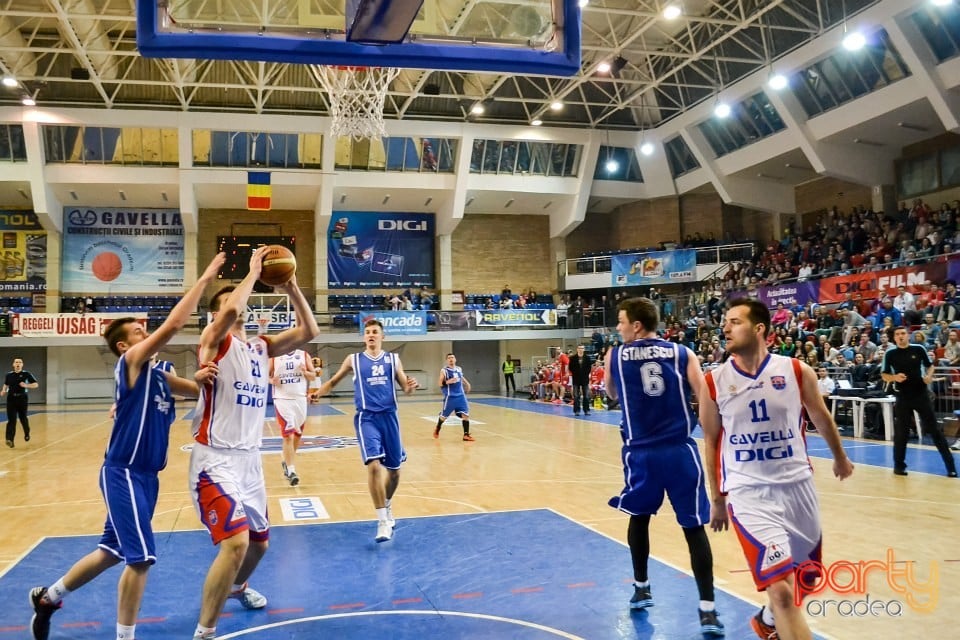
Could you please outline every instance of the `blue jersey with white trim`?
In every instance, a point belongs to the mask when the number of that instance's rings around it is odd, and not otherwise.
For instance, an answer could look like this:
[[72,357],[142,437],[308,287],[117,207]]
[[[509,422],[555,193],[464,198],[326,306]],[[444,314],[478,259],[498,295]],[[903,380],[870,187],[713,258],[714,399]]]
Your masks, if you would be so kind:
[[443,370],[446,384],[442,388],[442,394],[444,398],[451,397],[462,397],[465,395],[463,385],[463,377],[462,368],[458,366],[452,367],[444,367]]
[[175,403],[162,367],[153,366],[149,361],[144,363],[133,387],[128,389],[127,382],[128,369],[125,357],[121,356],[116,365],[114,374],[116,387],[115,395],[116,407],[115,421],[105,455],[105,463],[112,466],[126,467],[143,472],[157,472],[166,467],[170,428],[175,418]]
[[352,355],[353,361],[355,396],[355,405],[357,410],[380,412],[396,410],[398,406],[395,380],[397,355],[383,351],[375,358],[364,352]]
[[690,405],[692,391],[686,376],[689,351],[681,345],[655,338],[645,338],[614,348],[610,361],[610,371],[622,408],[621,433],[625,446],[645,446],[678,445],[685,443],[696,425],[697,419]]

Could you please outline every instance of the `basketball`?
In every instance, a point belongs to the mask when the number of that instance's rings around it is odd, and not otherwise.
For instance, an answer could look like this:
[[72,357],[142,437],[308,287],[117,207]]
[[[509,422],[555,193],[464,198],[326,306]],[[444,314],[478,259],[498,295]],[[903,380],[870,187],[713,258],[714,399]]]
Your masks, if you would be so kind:
[[288,249],[280,245],[270,245],[263,259],[261,273],[259,278],[260,282],[269,286],[277,286],[288,282],[294,275],[296,271],[296,260],[294,254]]
[[106,251],[96,255],[92,262],[91,267],[94,276],[99,280],[105,282],[109,282],[114,280],[122,273],[122,263],[120,258],[113,252]]

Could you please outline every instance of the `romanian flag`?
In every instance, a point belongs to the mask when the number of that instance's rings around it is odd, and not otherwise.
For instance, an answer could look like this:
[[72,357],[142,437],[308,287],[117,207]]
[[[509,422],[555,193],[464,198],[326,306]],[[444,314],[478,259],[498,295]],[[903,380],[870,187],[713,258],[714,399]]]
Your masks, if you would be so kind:
[[248,172],[247,197],[247,210],[254,210],[267,211],[271,209],[271,201],[272,191],[269,172]]

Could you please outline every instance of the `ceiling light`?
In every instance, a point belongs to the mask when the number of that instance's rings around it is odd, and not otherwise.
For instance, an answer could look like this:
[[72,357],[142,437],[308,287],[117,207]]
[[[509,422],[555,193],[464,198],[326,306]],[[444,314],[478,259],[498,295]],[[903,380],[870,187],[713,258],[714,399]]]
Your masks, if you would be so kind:
[[603,61],[598,64],[597,69],[597,73],[608,74],[611,70],[611,65],[609,61]]
[[7,87],[12,88],[17,87],[19,83],[18,82],[15,77],[9,75],[5,75],[2,80],[2,84]]
[[563,109],[564,105],[561,101],[553,101],[550,105],[550,109],[554,111],[559,111]]
[[619,168],[619,164],[616,160],[610,159],[605,163],[605,168],[608,173],[612,173],[616,172]]
[[723,119],[729,117],[731,113],[731,107],[727,104],[723,102],[718,102],[714,109],[714,115],[718,118]]
[[649,156],[653,154],[655,150],[653,143],[649,142],[645,142],[641,144],[640,149],[641,154],[645,156]]
[[28,96],[27,96],[23,98],[22,99],[21,103],[25,106],[31,107],[36,105],[36,101],[32,98]]
[[785,89],[788,85],[788,78],[784,75],[780,73],[774,73],[769,77],[768,82],[768,86],[775,91],[779,91]]
[[585,7],[589,4],[589,0],[578,0],[578,5],[581,9]]
[[664,8],[662,14],[665,20],[672,20],[676,19],[682,15],[682,11],[681,7],[677,4],[670,4]]
[[471,113],[475,115],[480,115],[484,113],[485,109],[482,103],[475,103],[471,108]]
[[842,40],[842,44],[845,49],[852,52],[862,49],[866,44],[866,37],[858,31],[853,31],[846,34]]
[[542,119],[536,118],[530,122],[531,126],[541,126],[543,123]]

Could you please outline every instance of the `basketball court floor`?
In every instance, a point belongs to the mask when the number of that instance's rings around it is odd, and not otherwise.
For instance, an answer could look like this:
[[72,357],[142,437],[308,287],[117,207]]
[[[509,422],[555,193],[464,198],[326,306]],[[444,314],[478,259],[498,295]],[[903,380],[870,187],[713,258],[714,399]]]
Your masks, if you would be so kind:
[[[450,419],[437,441],[431,437],[439,398],[419,395],[402,401],[400,412],[408,458],[394,505],[398,523],[393,541],[374,544],[375,521],[352,428],[352,398],[336,398],[312,408],[307,433],[313,436],[296,461],[302,484],[291,488],[280,473],[278,432],[271,418],[266,425],[263,456],[273,525],[270,550],[250,583],[270,599],[267,608],[251,613],[228,601],[218,637],[275,640],[291,638],[505,638],[674,639],[699,637],[696,593],[684,540],[668,505],[653,521],[651,579],[656,606],[645,612],[629,611],[631,564],[625,541],[627,517],[605,504],[622,486],[616,412],[595,411],[588,417],[573,418],[570,408],[492,396],[472,397],[472,443],[461,442],[459,420]],[[933,448],[912,446],[908,454],[910,477],[893,477],[889,444],[848,439],[844,442],[857,466],[854,477],[841,483],[832,477],[826,446],[815,436],[808,438],[824,517],[824,557],[835,586],[807,601],[808,618],[819,638],[864,639],[942,636],[960,602],[960,554],[956,540],[960,509],[956,482],[943,476],[942,463]],[[105,514],[95,480],[110,427],[105,406],[38,407],[31,415],[33,441],[0,452],[0,602],[0,640],[29,637],[28,588],[56,580],[77,559],[94,547]],[[215,552],[193,511],[185,481],[189,447],[189,405],[181,402],[154,523],[160,560],[151,571],[138,627],[139,639],[189,637],[196,623],[202,579]],[[747,623],[760,601],[733,533],[712,534],[719,609],[729,639],[754,638]],[[113,638],[117,568],[69,596],[53,620],[52,640]]]

